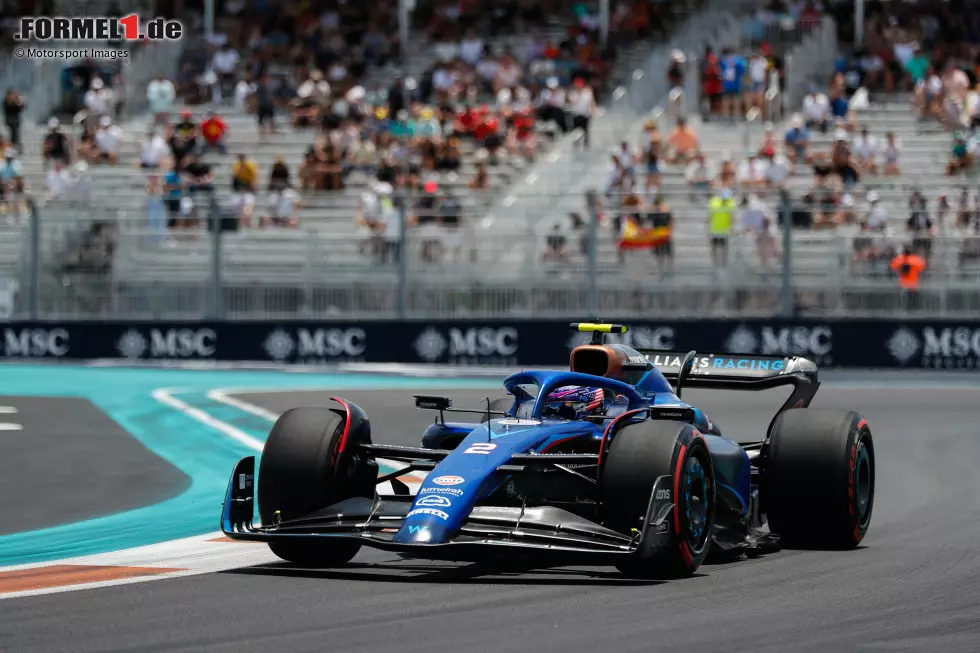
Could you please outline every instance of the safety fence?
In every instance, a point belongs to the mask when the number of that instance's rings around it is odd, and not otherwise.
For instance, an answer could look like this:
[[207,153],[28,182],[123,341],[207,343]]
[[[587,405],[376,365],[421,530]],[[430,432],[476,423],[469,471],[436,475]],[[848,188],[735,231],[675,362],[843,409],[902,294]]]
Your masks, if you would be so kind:
[[[130,363],[141,361],[219,361],[276,364],[327,365],[351,362],[521,366],[567,366],[570,348],[586,342],[588,335],[570,331],[566,320],[385,320],[363,321],[332,319],[314,321],[144,321],[76,322],[70,321],[10,322],[0,324],[0,359],[102,359]],[[692,320],[646,319],[633,322],[628,334],[608,336],[609,342],[621,342],[641,349],[734,354],[745,358],[733,362],[737,367],[753,368],[753,356],[803,356],[825,367],[948,369],[975,370],[980,366],[980,322],[939,320],[913,321],[879,320]]]
[[[599,314],[609,318],[796,316],[844,317],[919,316],[973,317],[980,308],[980,233],[969,215],[934,216],[928,226],[912,231],[899,216],[886,223],[861,225],[866,212],[795,201],[765,205],[765,196],[738,207],[721,233],[709,220],[707,199],[678,198],[673,206],[651,204],[615,210],[598,209],[582,196],[583,211],[575,218],[540,225],[530,216],[512,225],[484,225],[439,205],[421,206],[416,198],[403,198],[394,214],[356,224],[354,208],[347,219],[303,217],[292,226],[260,210],[246,222],[228,208],[214,205],[193,216],[167,214],[161,205],[153,211],[94,211],[90,206],[54,202],[13,206],[0,219],[0,319],[316,319],[340,316],[352,318],[570,318]],[[904,248],[911,248],[913,274],[905,269]],[[893,207],[902,198],[882,195]],[[917,283],[901,283],[912,274]]]

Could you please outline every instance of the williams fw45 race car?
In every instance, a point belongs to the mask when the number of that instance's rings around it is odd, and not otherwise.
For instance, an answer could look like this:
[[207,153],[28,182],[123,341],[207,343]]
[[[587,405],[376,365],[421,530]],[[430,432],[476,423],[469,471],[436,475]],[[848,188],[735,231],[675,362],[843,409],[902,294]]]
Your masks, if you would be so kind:
[[[621,324],[574,324],[579,331],[593,331],[592,343],[571,350],[570,371],[523,371],[504,379],[508,396],[469,410],[454,409],[446,396],[415,396],[416,407],[438,413],[417,447],[374,444],[368,417],[354,403],[338,398],[334,407],[293,408],[279,417],[266,441],[256,480],[254,456],[241,459],[231,476],[221,518],[222,531],[232,539],[267,542],[277,556],[303,566],[339,566],[351,560],[363,545],[410,557],[470,561],[504,556],[541,558],[544,565],[609,564],[630,575],[667,578],[691,575],[710,552],[749,553],[775,547],[856,548],[869,528],[875,488],[875,451],[867,421],[851,411],[807,408],[818,387],[816,366],[807,359],[643,352],[621,344],[603,344],[603,333],[627,331]],[[763,434],[724,434],[704,412],[680,399],[686,387],[756,390],[792,385],[793,391]],[[399,477],[416,470],[429,472],[414,496]],[[400,461],[405,468],[380,476],[377,459]],[[446,413],[474,414],[472,422],[446,422]],[[379,496],[377,486],[389,481],[393,495]]]

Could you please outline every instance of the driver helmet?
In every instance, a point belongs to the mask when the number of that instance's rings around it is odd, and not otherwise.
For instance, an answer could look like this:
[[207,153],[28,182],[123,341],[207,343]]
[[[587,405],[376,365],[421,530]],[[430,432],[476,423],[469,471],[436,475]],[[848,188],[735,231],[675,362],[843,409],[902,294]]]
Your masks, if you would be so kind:
[[547,413],[554,414],[567,419],[581,419],[587,416],[604,414],[604,398],[603,389],[576,385],[558,388],[547,395],[545,407]]

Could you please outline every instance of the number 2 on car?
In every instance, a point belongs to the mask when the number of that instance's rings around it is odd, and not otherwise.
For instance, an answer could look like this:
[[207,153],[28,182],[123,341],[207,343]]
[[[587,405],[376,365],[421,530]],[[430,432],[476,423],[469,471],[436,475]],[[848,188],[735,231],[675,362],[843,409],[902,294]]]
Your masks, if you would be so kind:
[[483,442],[481,443],[475,443],[465,450],[463,454],[488,454],[496,448],[497,444]]

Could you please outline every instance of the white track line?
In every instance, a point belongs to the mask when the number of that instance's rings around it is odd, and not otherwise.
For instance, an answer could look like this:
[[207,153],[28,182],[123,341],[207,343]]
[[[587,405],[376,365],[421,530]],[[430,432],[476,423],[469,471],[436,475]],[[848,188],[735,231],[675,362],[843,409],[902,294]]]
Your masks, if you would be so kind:
[[[280,388],[273,390],[238,389],[215,389],[208,392],[207,397],[216,402],[221,403],[258,417],[273,423],[279,418],[279,414],[249,402],[230,396],[233,392],[246,394],[251,393],[294,390]],[[399,469],[407,466],[406,463],[379,458],[377,461],[394,469]],[[409,476],[421,481],[425,476],[425,472],[412,472]],[[379,486],[379,490],[386,488],[393,492],[388,481]]]
[[0,423],[0,431],[18,431],[23,430],[23,426],[21,424],[11,423]]
[[280,415],[264,408],[248,402],[229,396],[233,392],[237,394],[253,391],[248,391],[224,389],[215,389],[207,392],[207,397],[212,400],[238,409],[271,422],[275,422]]
[[11,406],[0,406],[0,414],[14,414],[18,413],[18,408]]
[[155,390],[151,393],[154,399],[198,421],[207,426],[216,430],[246,446],[258,452],[262,451],[264,443],[228,423],[218,420],[203,410],[192,406],[172,395],[186,391],[170,388],[162,388]]

